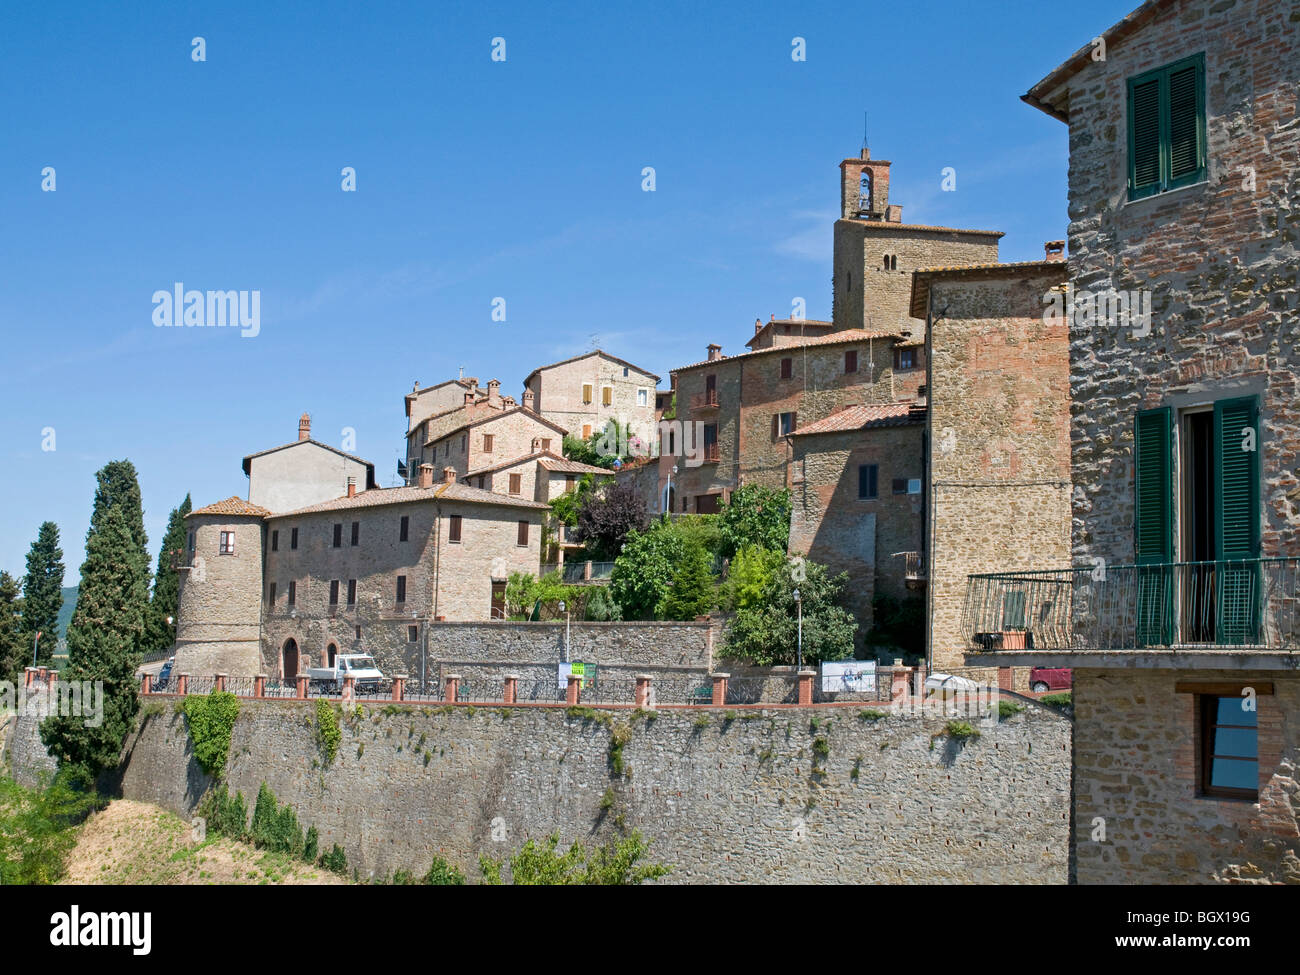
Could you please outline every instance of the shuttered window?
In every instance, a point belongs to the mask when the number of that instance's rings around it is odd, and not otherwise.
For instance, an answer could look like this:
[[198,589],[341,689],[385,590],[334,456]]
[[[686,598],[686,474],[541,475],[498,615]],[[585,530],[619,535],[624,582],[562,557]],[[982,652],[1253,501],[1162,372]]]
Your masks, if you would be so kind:
[[1217,472],[1219,476],[1215,519],[1217,594],[1216,643],[1227,645],[1252,644],[1258,642],[1262,603],[1261,567],[1256,561],[1260,554],[1261,489],[1257,398],[1249,397],[1215,402],[1214,433]]
[[1137,641],[1139,645],[1170,645],[1173,641],[1173,598],[1171,570],[1163,568],[1173,561],[1173,530],[1172,411],[1166,408],[1139,412],[1135,418],[1134,444],[1135,488],[1135,552],[1137,567]]
[[1137,199],[1206,179],[1206,156],[1204,56],[1199,54],[1128,80],[1129,199]]
[[875,499],[877,495],[878,466],[874,464],[858,466],[858,499]]

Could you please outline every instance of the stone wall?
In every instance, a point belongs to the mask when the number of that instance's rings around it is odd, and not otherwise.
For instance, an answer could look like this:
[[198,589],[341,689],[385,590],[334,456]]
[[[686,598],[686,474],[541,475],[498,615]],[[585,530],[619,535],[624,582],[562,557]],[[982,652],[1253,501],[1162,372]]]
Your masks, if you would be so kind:
[[1067,331],[1064,324],[1047,324],[1042,320],[1043,297],[1065,277],[1064,264],[1049,264],[1026,270],[999,271],[997,277],[939,279],[930,284],[930,454],[928,577],[930,601],[929,646],[934,669],[944,671],[961,665],[966,645],[960,628],[968,574],[1067,567],[1070,563],[1070,465]]
[[[651,841],[650,859],[673,866],[668,883],[1065,883],[1067,875],[1070,724],[1065,718],[1034,705],[963,744],[943,737],[944,719],[890,715],[877,721],[860,720],[856,708],[659,711],[653,720],[629,710],[570,714],[562,707],[469,708],[371,707],[343,722],[343,738],[336,759],[325,768],[313,732],[315,703],[244,701],[233,732],[227,778],[251,802],[262,781],[319,831],[322,848],[338,842],[364,877],[400,869],[425,870],[436,853],[475,876],[479,854],[505,858],[529,839],[558,832],[562,842],[599,843],[635,828]],[[120,782],[122,795],[190,815],[208,783],[194,761],[183,718],[167,706],[148,718],[128,748]],[[611,733],[625,725],[630,730],[622,754],[629,776],[615,776],[610,769]]]
[[[259,657],[259,626],[262,603],[263,519],[255,517],[193,514],[186,519],[186,529],[194,534],[194,552],[189,556],[190,568],[179,570],[175,655],[177,673],[210,674],[222,670],[238,673],[257,669]],[[235,532],[234,554],[220,554],[220,536],[223,531]],[[159,571],[174,571],[160,564]]]
[[[1073,673],[1077,878],[1083,884],[1151,884],[1223,882],[1300,883],[1300,678],[1278,672],[1134,670],[1110,671],[1076,668]],[[1198,775],[1196,695],[1177,692],[1179,682],[1204,683],[1217,681],[1248,685],[1270,682],[1274,693],[1258,695],[1259,801],[1212,798],[1198,795]],[[1098,838],[1097,819],[1104,821],[1104,839]]]
[[[1300,11],[1288,0],[1189,1],[1173,5],[1156,24],[1111,47],[1104,61],[1091,63],[1070,81],[1070,273],[1076,289],[1152,292],[1150,335],[1102,323],[1075,327],[1071,334],[1071,392],[1074,403],[1074,559],[1081,565],[1100,557],[1115,565],[1133,562],[1133,423],[1136,410],[1170,405],[1179,408],[1240,395],[1260,394],[1263,555],[1295,555],[1300,545],[1300,485],[1295,466],[1300,447],[1300,409],[1295,377],[1300,373],[1300,251],[1300,128],[1296,116],[1300,82]],[[1137,73],[1204,52],[1208,180],[1132,202],[1127,200],[1126,80]]]
[[[632,365],[628,365],[602,353],[594,352],[581,358],[544,367],[530,377],[535,409],[547,419],[565,428],[572,436],[582,437],[584,426],[590,426],[592,432],[599,432],[610,418],[631,425],[633,433],[647,442],[653,441],[655,426],[655,392],[658,381],[656,377]],[[583,404],[583,383],[592,385],[592,402]],[[607,407],[603,402],[602,387],[611,387],[613,401]],[[638,392],[645,390],[645,403],[639,401]]]

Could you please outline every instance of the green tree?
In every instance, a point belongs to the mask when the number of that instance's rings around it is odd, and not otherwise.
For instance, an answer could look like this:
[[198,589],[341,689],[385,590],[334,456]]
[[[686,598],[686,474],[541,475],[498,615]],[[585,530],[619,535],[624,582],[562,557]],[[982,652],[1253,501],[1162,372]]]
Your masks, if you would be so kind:
[[692,620],[709,612],[717,603],[715,586],[711,571],[711,559],[702,545],[696,542],[686,544],[681,558],[674,572],[670,586],[657,610],[657,618],[672,620]]
[[614,563],[610,584],[610,594],[618,605],[624,620],[652,620],[672,584],[675,568],[685,551],[685,542],[681,532],[674,530],[674,523],[665,518],[651,524],[644,532],[631,531]]
[[784,560],[783,553],[752,545],[741,548],[732,560],[723,594],[724,607],[731,611],[750,608],[761,602],[774,574],[778,571]]
[[607,485],[603,490],[589,492],[585,497],[579,510],[575,538],[579,542],[583,543],[590,557],[599,560],[606,560],[616,556],[630,532],[644,529],[649,521],[645,501],[632,483],[616,483]]
[[762,666],[794,664],[797,656],[797,608],[792,594],[797,588],[802,599],[803,662],[812,665],[823,660],[841,660],[852,657],[857,624],[851,613],[842,606],[842,592],[848,580],[847,572],[832,577],[825,566],[807,560],[800,563],[806,571],[805,577],[796,581],[793,576],[795,562],[786,561],[772,576],[759,601],[737,612],[728,631],[725,654]]
[[756,485],[748,485],[735,490],[721,512],[722,556],[730,558],[743,547],[754,545],[782,552],[787,550],[790,524],[791,506],[790,492],[786,489],[776,490]]
[[59,639],[58,620],[63,603],[62,589],[65,569],[57,524],[47,521],[42,523],[27,555],[25,576],[23,584],[23,609],[22,632],[27,635],[29,649],[36,633],[40,633],[38,665],[49,665]]
[[[577,842],[563,853],[558,852],[559,835],[553,834],[540,844],[530,839],[520,851],[509,858],[511,882],[516,885],[635,885],[667,875],[672,868],[658,863],[639,863],[648,853],[649,845],[638,832],[590,851]],[[486,884],[503,884],[503,864],[484,855],[480,859],[481,871]]]
[[97,474],[98,484],[86,545],[86,559],[82,566],[77,606],[67,632],[69,663],[63,679],[104,683],[104,715],[94,726],[80,715],[51,716],[42,724],[42,740],[62,764],[92,773],[116,764],[126,735],[134,727],[139,701],[134,675],[139,664],[148,604],[149,568],[139,490],[133,467],[127,460],[109,463]]
[[185,552],[187,536],[184,518],[192,511],[191,499],[188,493],[181,505],[171,511],[156,565],[152,597],[150,601],[147,628],[143,649],[145,653],[163,651],[175,644],[175,619],[177,611],[179,580],[178,573],[171,569],[172,555]]
[[6,571],[0,571],[0,680],[7,680],[19,688],[24,668],[30,661],[30,651],[27,645],[22,625],[22,601],[20,597],[17,580]]

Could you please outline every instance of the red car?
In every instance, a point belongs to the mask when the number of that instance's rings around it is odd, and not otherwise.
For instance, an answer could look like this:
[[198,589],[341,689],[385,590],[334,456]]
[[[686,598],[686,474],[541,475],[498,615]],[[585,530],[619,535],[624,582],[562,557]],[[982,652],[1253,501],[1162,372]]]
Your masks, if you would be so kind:
[[1070,668],[1050,668],[1036,667],[1031,669],[1030,676],[1030,687],[1033,692],[1040,693],[1051,691],[1068,690],[1072,688],[1072,672]]

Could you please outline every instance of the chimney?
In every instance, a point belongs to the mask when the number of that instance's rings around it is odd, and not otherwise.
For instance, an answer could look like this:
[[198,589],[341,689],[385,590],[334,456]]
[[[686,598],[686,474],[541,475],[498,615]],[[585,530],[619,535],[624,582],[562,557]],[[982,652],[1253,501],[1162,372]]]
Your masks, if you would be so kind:
[[1044,245],[1045,251],[1045,261],[1050,262],[1063,262],[1065,259],[1064,249],[1065,245],[1065,240],[1046,241]]
[[309,414],[305,413],[300,416],[299,422],[298,435],[298,441],[307,441],[310,437],[310,431],[311,423]]
[[708,354],[708,360],[711,361],[721,358],[721,346],[717,344],[710,344],[707,346]]
[[499,395],[500,380],[493,379],[488,381],[488,402],[491,408],[496,409],[500,409],[500,393]]
[[456,482],[457,473],[455,468],[449,466],[443,468],[443,479],[445,484],[452,484]]
[[535,394],[530,388],[527,388],[523,391],[522,398],[522,402],[525,409],[534,410]]
[[475,394],[472,392],[465,392],[463,402],[465,406],[469,406],[473,404],[475,400]]
[[419,468],[418,485],[421,488],[431,488],[433,485],[434,467],[430,464],[421,464]]
[[353,498],[356,494],[356,484],[355,477],[349,476],[347,479],[347,498]]
[[759,318],[756,318],[755,323],[755,334],[758,334],[763,329],[763,324]]

